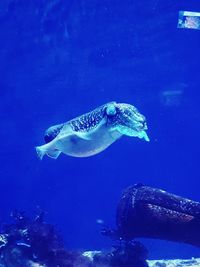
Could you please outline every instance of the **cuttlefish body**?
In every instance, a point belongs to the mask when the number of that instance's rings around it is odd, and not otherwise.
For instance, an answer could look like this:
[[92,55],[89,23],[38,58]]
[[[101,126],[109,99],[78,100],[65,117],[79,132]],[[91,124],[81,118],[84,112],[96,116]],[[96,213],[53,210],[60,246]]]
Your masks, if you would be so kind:
[[99,153],[108,147],[123,135],[143,138],[147,141],[150,141],[145,131],[147,128],[145,116],[141,115],[135,107],[129,104],[111,102],[97,108],[90,112],[82,115],[65,123],[64,123],[50,127],[46,132],[44,137],[46,144],[41,146],[37,146],[36,150],[40,159],[42,159],[45,154],[52,158],[56,159],[61,153],[75,157],[88,157]]

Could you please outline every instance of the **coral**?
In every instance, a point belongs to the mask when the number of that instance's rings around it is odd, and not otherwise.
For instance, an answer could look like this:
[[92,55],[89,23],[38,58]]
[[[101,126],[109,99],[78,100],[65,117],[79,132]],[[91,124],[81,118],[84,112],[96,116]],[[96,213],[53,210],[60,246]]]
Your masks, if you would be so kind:
[[44,221],[44,213],[40,214],[33,219],[28,218],[24,213],[15,212],[11,215],[15,221],[13,224],[5,225],[3,228],[3,232],[0,236],[0,267],[21,267],[40,266],[57,267],[55,266],[64,267],[89,267],[89,259],[81,255],[81,253],[68,251],[64,248],[64,245],[61,237],[58,232],[53,225],[49,224]]

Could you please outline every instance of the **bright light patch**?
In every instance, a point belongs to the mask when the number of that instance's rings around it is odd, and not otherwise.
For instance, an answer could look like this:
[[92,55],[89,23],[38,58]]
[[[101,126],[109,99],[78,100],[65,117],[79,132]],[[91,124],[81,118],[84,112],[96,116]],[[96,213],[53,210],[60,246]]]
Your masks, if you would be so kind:
[[200,12],[183,11],[179,11],[179,15],[178,26],[177,26],[178,28],[195,29],[200,30]]

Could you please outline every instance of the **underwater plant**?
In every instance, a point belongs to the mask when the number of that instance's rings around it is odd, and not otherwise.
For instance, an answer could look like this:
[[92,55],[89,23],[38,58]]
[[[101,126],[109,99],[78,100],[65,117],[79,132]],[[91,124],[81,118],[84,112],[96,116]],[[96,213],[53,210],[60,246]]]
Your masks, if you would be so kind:
[[79,251],[70,251],[65,249],[63,240],[54,226],[45,222],[44,219],[44,213],[41,213],[32,219],[26,216],[26,214],[22,212],[12,212],[13,223],[4,225],[2,228],[0,236],[0,267],[136,267],[148,267],[146,260],[147,256],[147,249],[139,242],[127,242],[122,240],[114,246],[111,252],[94,254],[92,258],[87,255],[87,253],[83,253]]
[[13,219],[14,219],[14,223],[5,225],[2,228],[0,239],[0,267],[57,267],[55,266],[64,267],[89,267],[90,262],[87,258],[81,255],[81,253],[68,251],[64,248],[64,245],[61,237],[58,232],[53,225],[49,224],[44,221],[44,213],[39,214],[33,219],[26,216],[25,213],[15,212],[11,214]]

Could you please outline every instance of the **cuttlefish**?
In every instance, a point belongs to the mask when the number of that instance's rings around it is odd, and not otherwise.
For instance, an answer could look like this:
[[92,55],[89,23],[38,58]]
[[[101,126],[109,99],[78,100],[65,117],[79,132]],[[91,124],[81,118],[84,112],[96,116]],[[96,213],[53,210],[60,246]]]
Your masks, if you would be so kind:
[[63,153],[70,156],[77,157],[88,157],[100,153],[121,137],[124,135],[134,137],[142,138],[146,141],[150,141],[146,132],[147,128],[146,119],[133,105],[122,103],[110,102],[99,107],[88,113],[87,113],[61,124],[56,125],[51,127],[46,130],[44,138],[46,144],[36,147],[36,152],[41,160],[45,154],[46,155],[52,158],[57,159],[60,154]]

